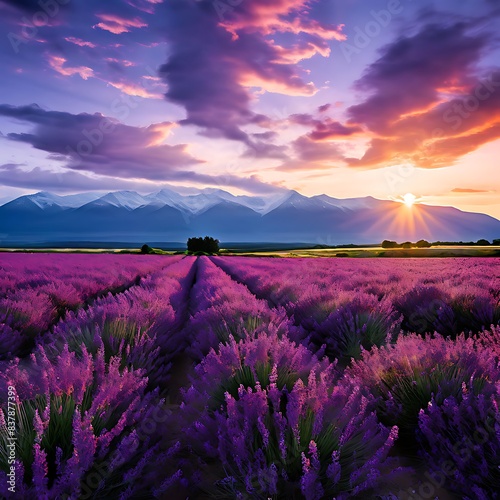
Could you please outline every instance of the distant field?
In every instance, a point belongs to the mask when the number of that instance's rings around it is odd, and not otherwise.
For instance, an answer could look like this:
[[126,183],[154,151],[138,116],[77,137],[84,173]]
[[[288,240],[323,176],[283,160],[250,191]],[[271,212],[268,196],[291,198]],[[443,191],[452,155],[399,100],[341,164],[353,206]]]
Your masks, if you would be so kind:
[[368,258],[380,257],[401,258],[427,258],[450,257],[500,257],[500,246],[476,247],[478,246],[441,246],[432,248],[392,249],[385,249],[381,247],[342,248],[328,249],[303,249],[276,251],[268,251],[238,252],[237,255],[246,256],[265,256],[288,257],[345,257]]
[[[479,247],[475,246],[438,246],[430,248],[394,249],[385,249],[381,247],[371,246],[354,248],[350,247],[328,248],[289,248],[281,249],[284,245],[274,249],[269,245],[260,249],[234,249],[221,248],[221,255],[230,255],[264,257],[310,257],[314,258],[323,257],[375,258],[381,257],[398,258],[432,258],[455,257],[500,257],[500,246]],[[132,248],[68,248],[0,248],[0,252],[33,253],[109,253],[139,254],[141,250]],[[168,255],[175,253],[174,249],[158,251],[158,253]]]

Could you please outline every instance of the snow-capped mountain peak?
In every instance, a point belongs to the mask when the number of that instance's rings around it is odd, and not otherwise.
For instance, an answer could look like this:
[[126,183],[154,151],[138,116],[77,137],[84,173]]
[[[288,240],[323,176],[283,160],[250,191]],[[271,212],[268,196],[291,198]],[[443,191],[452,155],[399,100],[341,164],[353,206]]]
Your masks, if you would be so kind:
[[104,202],[110,205],[117,207],[123,207],[132,210],[149,203],[149,200],[137,193],[133,191],[119,191],[117,192],[111,192],[99,198],[98,201]]

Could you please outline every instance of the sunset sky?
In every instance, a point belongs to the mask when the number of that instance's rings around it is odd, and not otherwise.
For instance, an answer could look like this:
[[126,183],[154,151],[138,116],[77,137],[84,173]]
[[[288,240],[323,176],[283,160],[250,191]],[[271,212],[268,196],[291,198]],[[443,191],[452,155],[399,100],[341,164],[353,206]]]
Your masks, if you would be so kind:
[[1,45],[0,110],[0,202],[41,190],[62,194],[86,191],[130,189],[149,194],[164,185],[222,188],[233,193],[269,194],[284,189],[295,189],[308,196],[323,193],[340,198],[364,196],[401,200],[406,193],[413,193],[420,202],[488,213],[500,219],[500,3],[496,0],[163,0],[0,0]]

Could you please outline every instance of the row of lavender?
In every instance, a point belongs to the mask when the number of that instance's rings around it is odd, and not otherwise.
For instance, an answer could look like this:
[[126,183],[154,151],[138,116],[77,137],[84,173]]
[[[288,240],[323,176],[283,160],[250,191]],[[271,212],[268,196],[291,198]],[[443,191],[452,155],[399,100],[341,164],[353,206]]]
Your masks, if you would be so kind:
[[[477,499],[496,498],[500,489],[500,423],[498,382],[500,377],[498,362],[500,351],[500,260],[494,259],[413,260],[342,260],[213,258],[214,262],[272,306],[284,307],[294,328],[289,336],[321,357],[325,352],[341,374],[335,387],[362,394],[383,425],[399,429],[398,449],[407,450],[409,458],[416,453],[429,470],[424,483],[415,478],[410,498],[434,498],[436,490],[443,485],[466,498]],[[404,492],[398,491],[395,495],[400,499]],[[318,475],[324,479],[325,468]]]
[[[8,356],[9,349],[27,347],[38,334],[45,331],[52,325],[69,309],[75,309],[92,300],[111,291],[115,292],[130,286],[141,277],[165,265],[165,260],[157,256],[150,256],[146,259],[131,255],[105,255],[32,254],[5,253],[0,258],[0,358]],[[11,354],[18,354],[15,350]]]
[[[413,498],[431,498],[442,484],[468,498],[493,498],[500,487],[500,415],[498,411],[500,372],[497,365],[500,328],[494,327],[478,336],[454,334],[454,338],[399,333],[399,326],[407,320],[394,305],[415,287],[438,286],[454,297],[452,282],[464,281],[475,296],[496,297],[499,261],[467,260],[477,271],[472,275],[457,260],[455,269],[426,271],[424,267],[449,261],[400,261],[394,262],[325,260],[213,259],[249,287],[237,282],[205,256],[196,261],[182,260],[121,295],[96,302],[93,307],[67,316],[41,344],[27,363],[14,360],[0,367],[3,373],[0,400],[14,381],[18,392],[22,442],[17,449],[16,476],[24,486],[20,498],[29,494],[42,498],[358,498],[406,498],[398,486],[402,475],[412,477]],[[179,356],[192,360],[196,365],[190,382],[179,397],[164,388],[173,386]],[[399,465],[394,449],[420,455],[430,468],[424,484],[412,471]],[[320,321],[322,314],[335,343],[314,341]],[[292,297],[285,297],[282,283],[296,285]],[[7,494],[8,475],[0,476],[0,493]],[[0,469],[8,471],[8,454],[0,455]],[[164,397],[180,399],[180,405],[167,404]],[[378,328],[383,334],[380,341],[370,338]],[[360,284],[364,294],[353,292]]]
[[[185,491],[186,496],[283,495],[303,493],[307,498],[317,498],[323,488],[316,477],[319,454],[328,461],[328,488],[334,494],[364,492],[377,482],[372,467],[389,466],[386,456],[396,436],[397,428],[375,427],[377,417],[369,411],[362,396],[350,397],[348,386],[332,395],[330,389],[338,378],[333,365],[290,341],[286,333],[295,330],[283,311],[274,311],[206,259],[199,259],[196,282],[187,298],[193,268],[187,259],[123,294],[101,300],[86,310],[68,314],[25,363],[17,359],[2,365],[2,391],[15,384],[18,403],[16,414],[21,439],[16,451],[15,472],[20,498],[30,495],[42,498],[110,498],[161,497]],[[199,361],[191,388],[182,392],[182,404],[173,413],[160,394],[170,374],[169,360],[183,348],[193,359]],[[358,446],[359,432],[364,432],[370,444],[360,458],[340,451]],[[180,326],[187,313],[182,306],[190,303],[190,318],[181,330]],[[258,428],[267,438],[254,449]],[[178,272],[170,287],[164,284],[174,269]],[[3,475],[3,494],[8,494],[8,475]],[[263,453],[271,453],[278,443],[267,464]],[[332,410],[336,415],[336,426],[332,425]],[[7,431],[3,435],[5,445],[9,437]],[[323,425],[323,410],[328,418]],[[347,414],[338,410],[349,407]],[[265,395],[271,387],[270,400]]]
[[[400,498],[402,493],[396,486],[399,474],[408,473],[387,457],[399,434],[398,442],[413,453],[417,449],[430,465],[434,484],[415,483],[426,494],[438,484],[449,483],[472,498],[489,497],[498,485],[489,476],[495,474],[498,461],[490,461],[491,450],[499,449],[496,441],[481,448],[476,441],[487,433],[489,438],[497,420],[495,386],[499,376],[493,349],[497,344],[499,330],[483,335],[480,341],[459,336],[456,340],[408,335],[388,348],[365,353],[362,360],[343,371],[333,363],[315,356],[304,346],[292,343],[286,334],[298,339],[303,333],[282,310],[275,311],[252,295],[245,286],[233,282],[205,259],[201,259],[191,302],[198,305],[184,331],[191,336],[189,351],[196,360],[213,348],[197,367],[192,386],[184,392],[181,408],[171,421],[174,445],[160,462],[163,470],[176,470],[156,491],[171,494],[184,485],[183,497],[200,494],[220,498],[256,497],[309,498],[366,496],[370,491],[385,490]],[[453,436],[447,436],[439,426],[452,411],[468,413],[458,428],[449,428]],[[488,419],[480,419],[483,411],[488,411]],[[454,467],[460,457],[462,468]]]
[[236,280],[245,284],[256,296],[266,299],[271,305],[285,308],[288,314],[304,331],[310,346],[313,350],[324,346],[329,356],[346,364],[352,357],[359,358],[362,350],[383,345],[395,339],[401,329],[408,333],[436,333],[454,338],[461,334],[475,334],[500,323],[500,261],[496,259],[368,259],[364,260],[338,259],[333,266],[331,259],[279,259],[213,258],[215,262]]
[[[89,307],[67,312],[62,320],[37,340],[37,345],[28,359],[13,357],[0,363],[0,496],[16,498],[128,498],[137,475],[141,474],[159,448],[162,435],[160,429],[170,412],[164,396],[169,377],[174,345],[187,316],[188,295],[194,278],[195,258],[164,258],[155,265],[158,270],[124,292],[97,299]],[[7,403],[7,394],[15,397],[15,408]]]

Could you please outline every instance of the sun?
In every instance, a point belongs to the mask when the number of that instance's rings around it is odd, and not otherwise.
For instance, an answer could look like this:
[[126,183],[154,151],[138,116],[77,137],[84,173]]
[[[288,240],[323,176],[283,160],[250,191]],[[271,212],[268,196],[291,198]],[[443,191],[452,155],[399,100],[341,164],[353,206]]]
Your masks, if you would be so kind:
[[402,198],[403,203],[408,207],[412,207],[415,203],[417,199],[417,197],[411,193],[406,193]]

